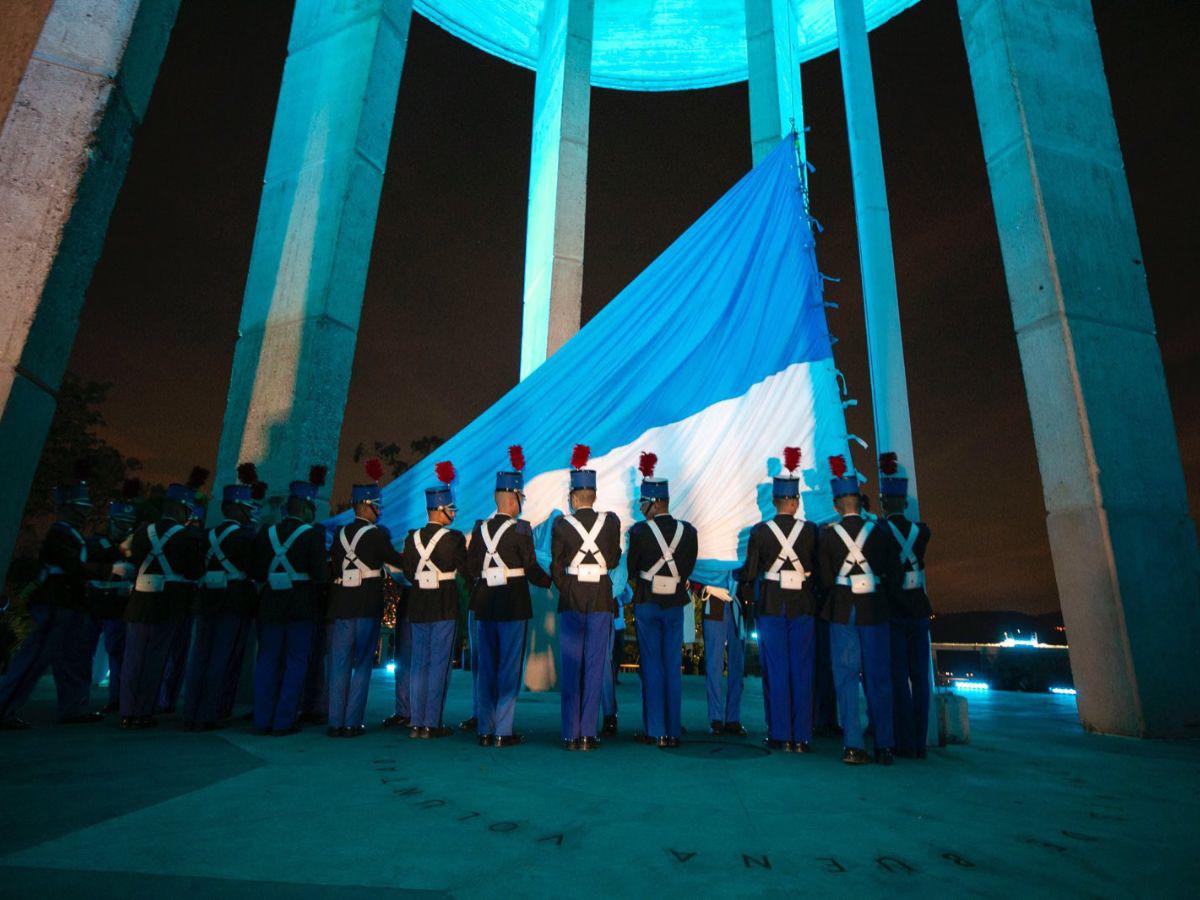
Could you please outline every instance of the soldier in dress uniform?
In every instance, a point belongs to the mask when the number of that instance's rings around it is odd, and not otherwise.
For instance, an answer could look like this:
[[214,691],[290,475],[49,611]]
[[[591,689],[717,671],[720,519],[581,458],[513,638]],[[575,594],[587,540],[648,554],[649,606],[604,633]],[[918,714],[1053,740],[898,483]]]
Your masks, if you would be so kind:
[[657,459],[653,453],[641,453],[639,468],[643,476],[639,504],[644,520],[630,527],[627,563],[630,583],[634,585],[635,624],[640,658],[645,733],[638,739],[662,748],[679,747],[681,735],[681,674],[684,607],[689,604],[688,581],[697,560],[698,540],[695,528],[690,523],[674,519],[669,513],[669,485],[666,479],[653,477]]
[[697,592],[702,604],[702,624],[705,658],[706,696],[710,723],[709,733],[713,735],[727,734],[744,737],[748,733],[740,722],[741,700],[743,692],[745,636],[746,632],[743,602],[724,588],[699,584]]
[[377,524],[381,511],[381,489],[378,481],[383,475],[382,463],[376,458],[366,462],[366,473],[373,483],[353,485],[351,500],[355,518],[335,532],[330,552],[333,581],[330,591],[331,653],[329,676],[329,707],[328,734],[332,737],[355,737],[365,732],[364,717],[384,606],[383,580],[385,566],[400,567],[402,560],[386,533]]
[[223,487],[221,509],[224,521],[205,533],[206,570],[197,592],[193,618],[193,632],[184,693],[183,720],[185,729],[213,730],[221,716],[223,695],[233,654],[244,619],[253,608],[256,589],[249,575],[252,564],[255,533],[253,489],[258,480],[254,463],[243,463],[237,467],[238,483]]
[[764,669],[764,699],[768,728],[767,746],[772,749],[808,753],[813,729],[814,622],[816,607],[814,591],[817,567],[818,529],[800,516],[800,481],[796,474],[802,457],[799,448],[789,447],[784,449],[783,466],[787,473],[773,478],[772,493],[776,516],[753,527],[748,540],[746,562],[736,575],[741,582],[749,584],[761,579],[757,592],[755,621]]
[[89,639],[91,618],[87,611],[87,542],[82,533],[93,508],[86,482],[80,481],[55,487],[54,498],[57,518],[48,531],[39,552],[41,567],[37,581],[28,593],[29,613],[35,628],[16,651],[0,684],[0,728],[12,730],[29,728],[18,713],[47,667],[52,668],[58,699],[58,721],[63,724],[89,723],[101,720],[101,713],[89,711],[91,674],[90,666],[82,667],[79,663]]
[[259,644],[255,667],[254,725],[259,734],[288,735],[296,732],[299,703],[308,666],[314,622],[319,614],[318,594],[328,572],[323,528],[314,525],[317,491],[325,482],[327,468],[313,465],[307,481],[291,481],[282,520],[261,530],[254,540],[253,571],[254,580],[264,583],[259,603]]
[[844,745],[843,763],[860,764],[871,761],[865,750],[858,706],[860,676],[866,694],[869,716],[874,730],[875,760],[889,766],[893,759],[893,723],[889,617],[887,583],[895,575],[888,533],[860,515],[860,491],[857,475],[848,471],[844,456],[830,457],[834,503],[841,520],[821,527],[818,549],[818,572],[828,595],[823,613],[829,620],[834,677]]
[[[160,689],[156,712],[167,714],[175,712],[184,682],[192,637],[194,614],[193,608],[190,604],[183,612],[182,618],[174,633],[168,653],[167,663]],[[196,500],[190,504],[185,526],[195,532],[199,540],[204,541],[205,508]],[[201,467],[194,467],[187,483],[194,493],[198,493],[208,479],[209,471]]]
[[154,715],[173,638],[191,607],[196,581],[204,572],[204,549],[202,532],[185,526],[195,502],[195,489],[188,484],[173,483],[167,486],[161,519],[137,530],[132,537],[130,561],[137,568],[134,587],[125,611],[126,645],[122,666],[120,711],[122,728],[143,728],[155,725]]
[[[250,634],[255,631],[258,608],[258,595],[262,586],[248,573],[248,580],[252,589],[244,595],[246,603],[238,619],[238,627],[223,681],[217,717],[220,722],[231,717],[246,659],[246,651]],[[267,496],[268,484],[259,479],[251,486],[251,533],[256,536],[259,530],[263,502]],[[251,565],[254,561],[252,550]],[[324,714],[319,721],[324,721]]]
[[892,681],[896,754],[904,757],[925,759],[931,686],[930,651],[930,619],[932,612],[925,585],[925,557],[931,531],[924,522],[910,521],[905,514],[908,504],[908,478],[900,474],[897,455],[889,451],[880,456],[880,501],[888,532],[892,538],[893,565],[898,571],[898,579],[889,584]]
[[402,556],[404,574],[411,584],[407,609],[411,632],[411,657],[409,664],[410,737],[427,739],[443,737],[453,733],[453,729],[443,726],[442,719],[458,617],[458,590],[456,580],[458,572],[465,570],[467,553],[465,535],[450,527],[457,513],[451,485],[456,472],[450,461],[436,463],[435,470],[439,485],[426,489],[427,525],[408,533],[404,542]]
[[90,654],[93,658],[99,637],[103,638],[108,664],[108,700],[103,712],[119,711],[121,672],[125,643],[125,608],[133,587],[136,569],[126,558],[121,546],[127,542],[137,524],[137,513],[133,501],[141,492],[141,482],[137,479],[127,479],[122,487],[122,499],[109,501],[107,509],[107,536],[97,539],[96,568],[89,583],[90,607],[97,631]]
[[581,444],[574,447],[571,458],[569,502],[570,513],[555,520],[551,535],[551,577],[559,592],[559,642],[562,665],[560,689],[563,749],[591,751],[599,746],[597,736],[603,680],[609,670],[614,609],[613,590],[609,571],[618,565],[621,554],[620,520],[613,512],[596,512],[596,471],[586,468],[591,449]]
[[497,473],[494,496],[497,510],[490,518],[476,522],[468,549],[467,574],[472,583],[471,607],[477,620],[479,673],[477,734],[480,746],[506,747],[522,743],[522,736],[513,732],[516,701],[519,690],[527,627],[532,611],[529,583],[548,589],[551,583],[549,575],[538,565],[530,524],[519,517],[523,501],[523,450],[517,445],[508,448],[512,470]]

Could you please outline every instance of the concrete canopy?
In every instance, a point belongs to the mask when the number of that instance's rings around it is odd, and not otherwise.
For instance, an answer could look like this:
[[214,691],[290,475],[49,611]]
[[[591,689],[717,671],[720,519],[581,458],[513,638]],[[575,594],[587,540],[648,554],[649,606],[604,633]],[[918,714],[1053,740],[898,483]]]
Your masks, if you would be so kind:
[[[705,88],[744,81],[747,77],[745,0],[596,0],[590,83],[597,87],[643,91],[661,91]],[[416,0],[414,8],[439,26],[484,51],[530,69],[536,68],[538,52],[538,27],[546,0]],[[790,0],[791,21],[796,29],[797,64],[836,49],[837,37],[833,0]],[[864,0],[867,28],[874,29],[919,0]]]

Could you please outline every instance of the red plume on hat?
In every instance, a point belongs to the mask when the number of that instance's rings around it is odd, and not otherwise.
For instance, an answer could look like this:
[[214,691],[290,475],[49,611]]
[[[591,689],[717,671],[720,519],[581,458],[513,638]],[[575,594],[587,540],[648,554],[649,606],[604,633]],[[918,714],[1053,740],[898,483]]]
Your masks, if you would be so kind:
[[243,462],[237,466],[236,472],[238,480],[241,484],[248,485],[254,485],[258,480],[258,475],[256,465],[251,462]]
[[452,461],[440,461],[435,466],[435,474],[438,480],[447,485],[451,484],[457,475]]
[[209,477],[209,470],[199,466],[194,466],[187,481],[187,487],[196,490],[203,486]]
[[367,460],[364,464],[364,470],[368,478],[377,483],[384,475],[384,467],[382,462],[378,457],[374,457]]
[[847,470],[847,463],[843,455],[829,456],[829,464],[831,472],[834,478],[841,478],[845,477]]
[[643,451],[640,456],[638,467],[644,478],[649,478],[653,476],[658,459],[655,453]]
[[136,478],[131,478],[125,480],[122,486],[122,497],[127,500],[132,500],[136,498],[140,495],[142,487],[142,483],[140,479]]
[[879,467],[881,474],[888,476],[892,476],[896,474],[898,470],[898,455],[894,452],[885,452],[880,455],[879,460]]
[[571,467],[575,469],[583,469],[587,464],[590,458],[590,447],[582,444],[576,444],[572,450],[571,461]]
[[251,495],[253,500],[258,501],[262,501],[266,496],[268,488],[268,484],[264,481],[259,480],[252,487]]
[[327,467],[323,465],[315,465],[310,468],[308,480],[311,485],[318,488],[325,485],[327,474]]
[[783,453],[783,467],[790,472],[794,472],[799,467],[801,459],[801,449],[798,447],[785,447]]
[[525,459],[522,446],[514,444],[508,448],[509,457],[513,470],[518,472],[522,471],[525,465]]

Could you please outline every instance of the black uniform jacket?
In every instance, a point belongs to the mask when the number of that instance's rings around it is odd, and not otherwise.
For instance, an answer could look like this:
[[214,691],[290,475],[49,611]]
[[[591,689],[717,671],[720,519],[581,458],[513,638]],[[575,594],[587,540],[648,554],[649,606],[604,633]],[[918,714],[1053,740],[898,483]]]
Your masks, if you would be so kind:
[[[621,555],[620,519],[610,511],[601,513],[586,507],[573,515],[590,534],[599,516],[606,518],[595,541],[604,559],[605,571],[598,582],[582,582],[574,575],[568,574],[566,570],[573,562],[583,542],[582,535],[563,517],[558,518],[553,525],[551,535],[551,577],[559,592],[558,612],[599,613],[615,613],[612,583],[607,571],[618,566]],[[594,553],[587,553],[582,560],[583,565],[598,563]]]
[[[475,524],[468,550],[466,568],[468,577],[472,584],[470,608],[479,620],[500,621],[528,620],[532,614],[529,584],[545,588],[551,585],[550,576],[539,566],[535,553],[532,530],[527,520],[517,519],[500,538],[497,551],[504,566],[509,569],[523,568],[526,575],[510,578],[506,584],[490,587],[481,575],[486,552],[481,532],[482,521]],[[494,536],[504,522],[512,517],[497,513],[487,520],[489,532]]]
[[50,527],[41,545],[39,559],[43,567],[42,579],[31,599],[31,603],[55,606],[83,611],[87,608],[87,582],[88,578],[87,551],[87,541],[74,527],[64,522],[56,521]]
[[[402,565],[401,554],[392,545],[387,533],[363,519],[356,518],[336,531],[330,550],[330,573],[333,580],[329,590],[328,618],[332,619],[345,618],[381,618],[384,607],[383,579],[388,576],[382,571],[385,563],[398,568]],[[343,565],[347,555],[341,539],[344,533],[347,542],[352,544],[356,536],[365,529],[366,533],[360,538],[354,552],[356,557],[369,569],[380,571],[379,577],[363,578],[358,587],[348,587],[339,583],[343,574]]]
[[[402,553],[402,568],[406,577],[412,585],[408,592],[408,622],[413,623],[425,623],[458,619],[458,587],[455,579],[440,581],[435,589],[422,589],[417,582],[417,569],[420,557],[415,544],[414,535],[419,533],[423,545],[427,546],[434,536],[443,526],[433,523],[428,523],[420,529],[410,531],[405,538]],[[430,562],[443,573],[457,573],[465,570],[467,560],[466,537],[459,531],[446,526],[446,533],[439,539],[432,552]]]
[[246,576],[243,580],[227,580],[227,587],[223,589],[207,587],[202,577],[196,597],[196,611],[203,613],[219,613],[228,612],[244,615],[252,615],[256,604],[257,589],[251,575],[253,569],[255,530],[252,525],[241,525],[231,520],[225,520],[221,524],[205,533],[206,571],[226,571],[212,552],[213,535],[219,536],[225,534],[234,525],[234,529],[220,543],[221,550],[231,565]]
[[275,525],[262,527],[254,540],[252,560],[252,576],[263,585],[259,601],[259,620],[265,623],[283,623],[308,620],[315,621],[319,614],[319,600],[328,571],[323,528],[318,524],[313,525],[294,542],[287,552],[287,557],[293,569],[299,574],[309,576],[308,580],[296,581],[288,590],[275,590],[269,585],[268,572],[275,555],[269,534],[271,526],[277,528],[279,544],[285,545],[293,532],[304,524],[297,518],[288,516]]
[[[849,586],[836,584],[836,579],[848,554],[846,546],[830,524],[823,525],[820,531],[818,550],[818,570],[826,595],[821,617],[835,623],[847,624],[852,609],[857,609],[855,623],[859,625],[875,625],[887,622],[889,618],[888,590],[897,575],[895,554],[886,524],[876,521],[864,547],[864,556],[877,580],[876,590],[872,593],[854,594]],[[860,516],[852,515],[842,519],[840,523],[851,539],[856,539],[865,522]],[[861,574],[861,569],[856,566],[848,574]]]
[[88,559],[86,568],[88,573],[88,607],[93,616],[99,619],[122,619],[136,572],[135,567],[125,559],[119,548],[106,537],[101,536],[88,539]]
[[[137,591],[136,584],[126,606],[125,619],[128,623],[161,624],[183,617],[191,608],[196,580],[202,575],[204,568],[204,533],[195,527],[184,527],[166,542],[163,554],[174,576],[187,580],[166,582],[161,593]],[[148,535],[150,525],[138,529],[132,536],[130,561],[137,571],[141,571],[144,561],[146,574],[164,574],[159,561],[150,556],[151,547]],[[160,543],[169,530],[180,523],[173,519],[163,518],[153,525]]]
[[[758,587],[755,616],[782,616],[790,618],[800,615],[814,615],[817,610],[816,598],[818,529],[813,523],[804,521],[794,548],[803,570],[810,573],[800,590],[784,590],[779,581],[763,580]],[[781,543],[766,523],[762,522],[754,526],[749,535],[745,563],[734,575],[740,583],[752,583],[771,570],[782,549]],[[796,523],[794,516],[779,514],[773,520],[786,538]],[[783,570],[796,570],[795,564],[789,561],[783,564]]]
[[[903,580],[905,573],[911,569],[911,565],[906,565],[900,557],[900,544],[896,542],[895,536],[885,522],[880,523],[890,538],[895,558],[893,562],[898,571],[897,581],[889,587],[891,611],[893,616],[917,618],[929,617],[933,614],[925,588],[903,589]],[[912,528],[918,528],[918,533],[912,549],[922,571],[925,565],[925,556],[931,534],[929,526],[922,522],[913,523],[902,515],[894,515],[888,519],[899,531],[902,537],[907,538]]]
[[[696,530],[691,524],[665,514],[656,516],[654,520],[668,546],[672,543],[677,528],[683,528],[684,532],[673,556],[681,580],[674,595],[657,595],[652,592],[652,583],[639,577],[641,572],[649,570],[664,556],[646,521],[635,523],[629,530],[629,545],[626,557],[630,583],[633,587],[633,603],[652,602],[664,607],[682,606],[691,602],[688,592],[688,580],[695,566],[698,552],[698,538]],[[672,574],[668,566],[664,564],[656,574],[663,575]]]

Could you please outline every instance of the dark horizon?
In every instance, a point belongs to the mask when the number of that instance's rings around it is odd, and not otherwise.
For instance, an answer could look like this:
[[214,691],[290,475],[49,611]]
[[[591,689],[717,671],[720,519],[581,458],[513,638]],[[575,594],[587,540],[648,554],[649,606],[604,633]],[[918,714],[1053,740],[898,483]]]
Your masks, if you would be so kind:
[[[926,0],[871,34],[923,510],[934,531],[929,574],[935,609],[946,613],[980,609],[1046,612],[1057,608],[1040,481],[956,6],[949,0]],[[84,377],[113,382],[106,435],[124,454],[141,458],[150,480],[181,479],[193,464],[213,465],[291,14],[288,0],[252,4],[213,0],[182,7],[87,299],[69,369]],[[357,470],[349,456],[358,442],[408,441],[430,433],[449,438],[517,382],[533,74],[464,45],[417,15],[409,39],[343,428],[334,497],[346,495]],[[1148,277],[1193,516],[1200,510],[1200,425],[1184,414],[1200,407],[1200,318],[1193,309],[1187,269],[1196,252],[1196,173],[1183,135],[1200,99],[1193,74],[1198,10],[1169,0],[1130,5],[1104,0],[1095,11]],[[750,167],[746,86],[742,84],[696,92],[646,94],[593,90],[583,316],[585,323]],[[860,405],[847,413],[852,431],[870,436],[871,415],[844,115],[836,54],[802,66],[814,213],[826,230],[817,240],[822,271],[842,279],[828,290],[837,361]]]

